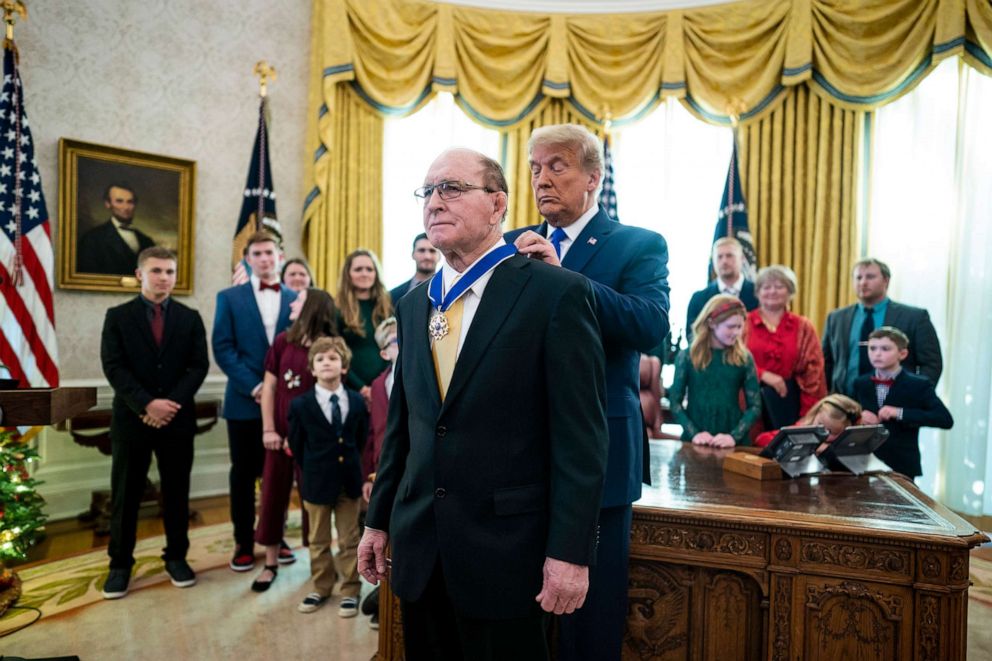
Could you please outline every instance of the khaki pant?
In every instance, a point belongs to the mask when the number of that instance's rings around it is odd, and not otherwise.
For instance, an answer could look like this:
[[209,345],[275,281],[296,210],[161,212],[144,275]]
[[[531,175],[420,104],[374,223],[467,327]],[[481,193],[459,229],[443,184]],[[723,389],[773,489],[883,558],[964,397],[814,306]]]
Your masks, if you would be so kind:
[[[360,541],[359,524],[360,498],[350,499],[342,491],[334,505],[321,505],[304,501],[304,506],[310,518],[310,555],[311,575],[315,592],[326,597],[331,595],[338,574],[342,577],[341,595],[345,597],[358,597],[360,590],[360,581],[357,569],[357,547]],[[331,517],[333,511],[339,548],[336,559],[331,550]]]

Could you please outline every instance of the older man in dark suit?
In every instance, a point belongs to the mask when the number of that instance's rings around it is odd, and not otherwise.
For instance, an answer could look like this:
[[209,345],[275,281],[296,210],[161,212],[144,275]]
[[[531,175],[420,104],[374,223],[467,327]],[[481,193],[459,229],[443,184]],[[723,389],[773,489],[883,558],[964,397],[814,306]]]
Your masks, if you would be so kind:
[[109,548],[110,570],[102,591],[105,598],[114,599],[127,595],[135,544],[138,512],[152,455],[156,457],[161,484],[166,545],[163,555],[166,571],[176,587],[190,587],[197,579],[185,559],[188,548],[189,490],[196,425],[194,398],[209,367],[205,329],[199,313],[170,298],[176,281],[177,256],[166,248],[154,247],[144,250],[137,259],[136,275],[141,284],[140,296],[107,312],[102,334],[101,355],[103,370],[114,392],[111,423],[112,461],[111,475],[113,507]]
[[156,245],[150,237],[133,227],[134,214],[137,203],[137,195],[126,183],[114,183],[107,187],[104,194],[104,204],[111,214],[111,218],[106,222],[90,230],[81,237],[77,252],[77,272],[119,275],[131,275],[136,267],[138,254],[145,249]]
[[585,128],[575,125],[557,125],[536,129],[529,140],[532,186],[539,211],[547,222],[521,233],[509,232],[506,240],[515,242],[522,253],[581,274],[594,290],[602,345],[606,356],[607,406],[610,442],[608,466],[600,515],[600,544],[586,605],[574,615],[560,619],[559,659],[590,659],[601,661],[620,658],[626,613],[629,544],[633,502],[641,496],[645,439],[639,395],[639,356],[660,344],[669,331],[666,241],[657,233],[611,221],[595,200],[603,169],[600,142]]
[[498,163],[474,151],[454,150],[443,153],[432,165],[418,194],[425,199],[424,224],[432,243],[445,255],[446,264],[430,283],[400,300],[398,314],[400,354],[390,403],[389,422],[359,553],[359,570],[373,583],[386,575],[386,543],[393,544],[391,586],[401,601],[407,659],[547,659],[546,612],[569,613],[582,606],[595,553],[597,520],[607,454],[603,355],[589,282],[578,275],[524,258],[502,239],[501,223],[507,207],[507,184]]
[[854,286],[859,302],[833,311],[828,315],[822,341],[827,383],[829,391],[854,396],[854,383],[858,376],[872,372],[867,351],[867,340],[872,331],[883,326],[894,327],[906,334],[909,340],[908,354],[902,365],[906,371],[926,377],[936,386],[942,372],[942,355],[938,337],[926,310],[893,301],[886,296],[891,274],[889,267],[879,260],[868,257],[857,262],[853,268]]

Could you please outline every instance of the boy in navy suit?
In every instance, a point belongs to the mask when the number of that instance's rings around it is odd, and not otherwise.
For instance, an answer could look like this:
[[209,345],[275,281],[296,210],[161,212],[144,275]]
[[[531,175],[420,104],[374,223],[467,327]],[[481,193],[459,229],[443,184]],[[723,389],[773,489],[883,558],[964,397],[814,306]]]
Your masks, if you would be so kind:
[[921,425],[949,429],[954,425],[951,414],[935,393],[934,385],[928,378],[902,370],[901,363],[908,355],[909,339],[905,333],[891,326],[883,326],[870,333],[868,341],[868,356],[875,373],[860,376],[855,382],[855,395],[864,410],[862,420],[867,424],[884,424],[890,435],[887,441],[874,453],[895,471],[913,478],[922,475],[918,436]]
[[[289,415],[289,446],[301,469],[303,505],[310,519],[311,536],[310,543],[311,573],[314,588],[297,608],[302,613],[314,612],[329,598],[338,574],[342,576],[340,617],[357,616],[360,581],[357,569],[357,548],[359,541],[359,515],[362,490],[361,454],[368,432],[368,414],[361,394],[343,387],[342,379],[350,364],[351,353],[342,338],[324,337],[315,341],[309,350],[308,361],[316,382],[313,389],[293,400]],[[337,559],[332,554],[330,524],[333,511],[339,548]]]

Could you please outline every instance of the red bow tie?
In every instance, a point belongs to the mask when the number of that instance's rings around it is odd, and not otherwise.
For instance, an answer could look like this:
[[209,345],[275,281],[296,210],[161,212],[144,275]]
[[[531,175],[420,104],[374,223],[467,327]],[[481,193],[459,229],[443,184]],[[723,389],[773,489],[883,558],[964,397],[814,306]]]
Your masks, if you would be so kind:
[[270,289],[277,293],[281,292],[280,291],[280,283],[271,283],[260,282],[259,291],[263,291],[267,289]]
[[895,379],[891,378],[883,378],[872,376],[871,381],[877,385],[883,385],[889,387],[893,385]]

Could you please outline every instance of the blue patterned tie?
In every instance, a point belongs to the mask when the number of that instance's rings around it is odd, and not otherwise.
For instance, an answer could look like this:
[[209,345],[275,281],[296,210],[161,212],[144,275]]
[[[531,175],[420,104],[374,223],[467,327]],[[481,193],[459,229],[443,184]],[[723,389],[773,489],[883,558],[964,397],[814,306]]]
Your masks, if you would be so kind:
[[549,239],[553,246],[559,259],[561,258],[561,241],[567,238],[566,232],[561,228],[556,228],[549,237]]

